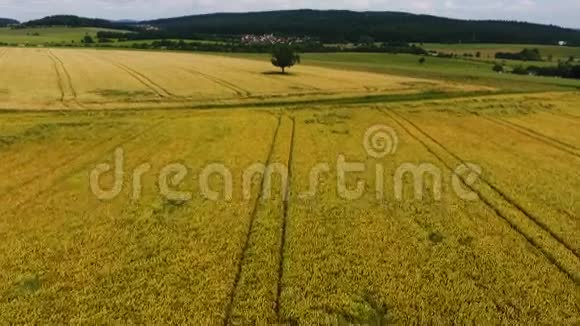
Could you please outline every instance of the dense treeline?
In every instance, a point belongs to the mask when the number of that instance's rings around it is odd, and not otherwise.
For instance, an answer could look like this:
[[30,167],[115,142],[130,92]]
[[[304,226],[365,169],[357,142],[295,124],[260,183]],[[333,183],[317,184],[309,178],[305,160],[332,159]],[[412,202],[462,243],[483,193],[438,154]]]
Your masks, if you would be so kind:
[[559,41],[566,41],[570,44],[580,45],[580,32],[554,26],[508,21],[470,21],[394,12],[367,12],[295,10],[251,13],[201,15],[150,21],[142,23],[158,27],[163,30],[167,38],[191,38],[192,33],[227,35],[275,33],[279,34],[318,37],[322,42],[333,43],[358,42],[363,36],[382,42],[394,41],[452,43],[462,42],[487,43],[555,44]]
[[22,26],[27,27],[50,26],[59,26],[82,27],[94,27],[114,29],[134,29],[130,24],[113,22],[105,19],[87,18],[70,15],[57,15],[55,16],[50,16],[37,20],[33,20],[22,24]]
[[516,53],[504,52],[500,52],[496,53],[495,58],[498,59],[514,60],[527,61],[542,61],[542,57],[540,53],[539,49],[528,49],[526,48],[521,51]]
[[580,65],[574,65],[569,62],[567,63],[561,63],[556,66],[545,66],[541,67],[537,66],[531,66],[527,67],[519,66],[513,69],[512,73],[522,75],[532,75],[554,77],[571,78],[576,79],[580,79]]
[[[146,30],[138,30],[132,33],[128,33],[121,31],[100,31],[96,34],[98,39],[114,39],[120,41],[136,41],[149,40],[177,38],[179,39],[179,37],[173,37],[168,33],[164,31]],[[230,35],[213,35],[192,33],[190,37],[184,39],[190,39],[210,41],[230,41],[239,40],[239,37],[233,37]]]
[[560,40],[572,45],[580,45],[580,31],[545,25],[508,21],[472,21],[396,12],[362,12],[342,11],[292,10],[281,11],[200,15],[140,22],[114,22],[102,19],[85,18],[67,15],[53,16],[25,23],[24,26],[54,26],[95,27],[141,31],[147,28],[147,33],[139,33],[135,36],[144,39],[203,39],[219,37],[224,38],[248,34],[275,34],[284,36],[313,37],[324,43],[354,43],[363,40],[371,40],[380,42],[489,43],[557,44]]
[[[244,44],[237,42],[224,43],[218,42],[193,42],[166,40],[151,41],[153,42],[136,43],[132,45],[133,48],[142,49],[162,49],[184,51],[232,52],[263,53],[271,53],[273,46],[272,44]],[[345,48],[340,46],[325,46],[317,42],[305,42],[307,43],[294,44],[293,47],[296,51],[305,53],[310,52],[360,52],[391,53],[403,53],[421,55],[427,55],[427,51],[420,47],[404,43],[387,43],[368,45],[361,45],[354,47]]]
[[18,24],[20,23],[16,20],[4,18],[0,18],[0,27],[5,27],[9,25],[13,25]]

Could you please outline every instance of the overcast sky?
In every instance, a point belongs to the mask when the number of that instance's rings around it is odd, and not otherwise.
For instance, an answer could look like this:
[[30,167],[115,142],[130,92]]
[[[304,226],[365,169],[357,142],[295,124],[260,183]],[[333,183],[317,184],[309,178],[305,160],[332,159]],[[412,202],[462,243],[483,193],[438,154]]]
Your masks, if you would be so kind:
[[415,0],[320,0],[314,1],[296,0],[157,0],[0,0],[0,17],[13,18],[23,21],[56,14],[66,14],[113,19],[149,19],[217,12],[234,12],[305,8],[320,9],[348,9],[360,11],[372,10],[377,11],[404,11],[416,13],[424,13],[456,18],[477,19],[505,19],[536,22],[571,27],[580,28],[580,0]]

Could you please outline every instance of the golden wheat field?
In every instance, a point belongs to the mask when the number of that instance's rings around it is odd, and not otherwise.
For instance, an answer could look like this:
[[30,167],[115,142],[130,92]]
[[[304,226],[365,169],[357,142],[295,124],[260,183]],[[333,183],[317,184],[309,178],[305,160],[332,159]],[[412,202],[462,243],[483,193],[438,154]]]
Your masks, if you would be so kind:
[[[466,83],[305,66],[294,67],[288,76],[274,74],[266,62],[197,54],[9,48],[0,50],[0,239],[0,324],[274,324],[373,325],[396,324],[539,324],[578,325],[580,319],[580,93],[574,90],[525,94],[473,94],[493,89]],[[363,103],[366,95],[435,92],[466,93],[463,97]],[[338,98],[359,95],[361,103],[324,102],[327,97]],[[387,133],[376,143],[367,133],[378,125]],[[311,101],[289,105],[274,101],[294,97]],[[260,163],[272,169],[260,174]],[[213,109],[212,103],[233,104]]]
[[298,67],[289,75],[281,75],[268,63],[232,58],[195,54],[65,49],[31,49],[8,48],[0,50],[0,108],[4,109],[51,110],[113,109],[118,108],[150,108],[162,105],[166,107],[189,107],[193,105],[224,103],[252,103],[295,99],[354,96],[395,93],[415,93],[423,91],[469,91],[490,90],[487,87],[406,77],[388,76],[373,73],[344,71],[307,66]]

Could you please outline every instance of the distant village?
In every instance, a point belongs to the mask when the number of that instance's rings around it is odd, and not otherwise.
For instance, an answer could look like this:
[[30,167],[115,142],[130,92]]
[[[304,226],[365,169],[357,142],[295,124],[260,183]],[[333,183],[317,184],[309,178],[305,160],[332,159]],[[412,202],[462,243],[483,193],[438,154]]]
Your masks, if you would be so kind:
[[273,34],[256,35],[252,34],[246,34],[241,37],[241,43],[245,45],[256,45],[279,44],[281,43],[286,44],[300,44],[305,43],[312,40],[311,38],[307,37],[302,38],[296,37],[280,37]]

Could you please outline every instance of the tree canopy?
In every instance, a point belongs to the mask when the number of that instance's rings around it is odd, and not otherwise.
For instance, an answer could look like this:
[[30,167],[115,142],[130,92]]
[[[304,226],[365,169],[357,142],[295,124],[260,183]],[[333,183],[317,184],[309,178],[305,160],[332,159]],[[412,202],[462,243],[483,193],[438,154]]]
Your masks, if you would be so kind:
[[516,60],[527,61],[542,61],[542,57],[540,52],[537,48],[533,49],[527,49],[527,48],[517,53],[500,52],[496,53],[495,57],[498,59]]
[[19,24],[19,22],[17,20],[4,18],[0,18],[0,27],[5,27],[9,25]]
[[291,67],[300,62],[300,56],[296,53],[294,48],[292,46],[285,44],[281,44],[276,46],[275,46],[272,52],[272,56],[271,61],[273,65],[282,69],[282,73],[285,73],[286,68]]
[[80,17],[72,15],[57,15],[55,16],[49,16],[41,19],[29,21],[22,24],[28,27],[47,26],[58,26],[81,27],[96,27],[114,29],[126,29],[130,28],[130,24],[120,23],[109,21],[110,20]]

